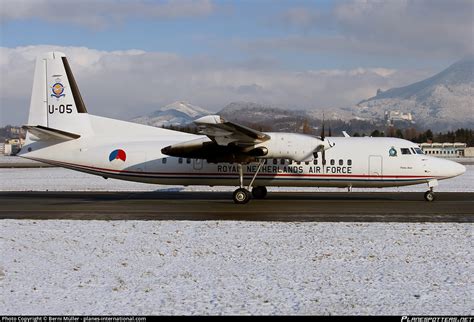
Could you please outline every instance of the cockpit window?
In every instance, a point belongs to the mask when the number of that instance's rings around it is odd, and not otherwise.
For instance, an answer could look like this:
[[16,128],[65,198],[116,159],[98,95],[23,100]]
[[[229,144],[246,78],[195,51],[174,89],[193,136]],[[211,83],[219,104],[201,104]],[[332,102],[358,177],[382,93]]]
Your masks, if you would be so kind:
[[422,148],[414,148],[417,154],[424,154],[424,152],[420,149]]
[[410,149],[408,148],[401,148],[400,151],[401,149],[401,154],[403,155],[407,155],[411,154]]

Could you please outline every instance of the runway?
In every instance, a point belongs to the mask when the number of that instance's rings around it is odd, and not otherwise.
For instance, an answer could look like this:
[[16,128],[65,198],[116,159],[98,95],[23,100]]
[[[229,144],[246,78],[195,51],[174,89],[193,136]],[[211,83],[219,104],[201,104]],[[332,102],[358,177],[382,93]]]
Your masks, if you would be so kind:
[[229,192],[180,192],[156,191],[154,192],[0,192],[0,219],[64,219],[87,220],[190,220],[194,221],[215,220],[268,221],[297,222],[447,222],[474,223],[474,193],[437,193],[435,202],[429,203],[423,200],[423,193],[395,193],[391,192],[373,193],[320,193],[276,192],[270,193],[265,200],[252,200],[248,205],[234,205]]

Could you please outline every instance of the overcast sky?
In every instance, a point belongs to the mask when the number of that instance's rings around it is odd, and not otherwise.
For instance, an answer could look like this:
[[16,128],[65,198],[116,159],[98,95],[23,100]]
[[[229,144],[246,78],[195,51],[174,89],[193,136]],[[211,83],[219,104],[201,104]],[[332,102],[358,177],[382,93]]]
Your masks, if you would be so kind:
[[35,57],[42,52],[57,50],[67,55],[88,109],[93,114],[125,119],[148,113],[162,106],[178,100],[184,100],[212,111],[218,111],[232,101],[249,101],[291,109],[319,109],[352,105],[375,94],[376,90],[406,85],[432,75],[474,51],[474,0],[294,1],[261,0],[235,1],[180,1],[2,0],[0,4],[0,105],[0,125],[26,123],[32,84]]

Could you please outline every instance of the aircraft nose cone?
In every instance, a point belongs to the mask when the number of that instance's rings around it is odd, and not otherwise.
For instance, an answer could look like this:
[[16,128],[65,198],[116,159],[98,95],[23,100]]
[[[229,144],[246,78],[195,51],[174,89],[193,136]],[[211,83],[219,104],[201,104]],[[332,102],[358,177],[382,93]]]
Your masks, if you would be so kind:
[[466,169],[467,168],[463,165],[459,163],[453,161],[447,160],[442,160],[445,161],[447,163],[445,167],[444,166],[444,171],[447,172],[447,177],[455,177],[465,173]]
[[456,164],[455,172],[456,174],[454,175],[458,176],[466,172],[466,167],[463,165],[459,163],[455,162]]

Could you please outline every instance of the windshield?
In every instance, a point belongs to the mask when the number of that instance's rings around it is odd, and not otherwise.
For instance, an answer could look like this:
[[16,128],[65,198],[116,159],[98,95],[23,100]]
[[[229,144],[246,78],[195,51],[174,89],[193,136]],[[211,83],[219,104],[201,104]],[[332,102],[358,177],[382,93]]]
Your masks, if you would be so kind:
[[424,152],[420,149],[422,148],[416,148],[418,147],[414,148],[414,150],[415,150],[417,154],[424,154]]

